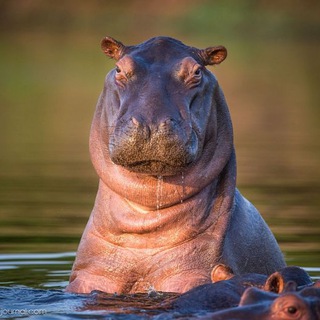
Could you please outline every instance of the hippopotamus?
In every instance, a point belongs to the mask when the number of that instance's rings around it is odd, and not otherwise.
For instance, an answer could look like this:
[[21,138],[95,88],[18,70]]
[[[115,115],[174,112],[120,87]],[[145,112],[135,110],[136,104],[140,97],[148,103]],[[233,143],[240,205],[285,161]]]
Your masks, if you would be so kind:
[[261,274],[251,273],[240,275],[234,275],[231,269],[227,266],[219,264],[214,267],[211,274],[213,283],[209,284],[205,284],[192,289],[175,299],[168,307],[183,313],[192,313],[200,311],[215,311],[235,307],[239,305],[242,296],[247,289],[252,287],[278,294],[283,292],[289,283],[295,283],[295,290],[300,290],[313,284],[313,281],[304,269],[294,266],[286,267],[274,273],[269,276]]
[[124,293],[145,292],[152,288],[159,291],[183,293],[196,286],[211,282],[210,273],[216,263],[228,264],[237,275],[250,272],[270,274],[285,266],[283,255],[271,231],[255,207],[243,197],[236,187],[236,163],[232,125],[226,101],[216,78],[205,66],[220,64],[227,57],[227,49],[221,45],[200,49],[186,45],[175,39],[167,37],[156,37],[137,45],[128,46],[110,37],[102,39],[101,47],[105,54],[116,61],[115,67],[107,74],[102,92],[98,101],[90,132],[90,152],[93,165],[99,177],[99,186],[93,210],[81,239],[71,274],[67,291],[85,293],[96,290],[112,293]]
[[231,319],[238,320],[245,320],[249,319],[254,320],[267,320],[271,319],[278,320],[315,320],[320,319],[320,289],[315,286],[302,289],[301,291],[296,291],[295,288],[294,282],[288,284],[288,288],[278,295],[274,293],[265,291],[254,287],[246,289],[246,290],[242,296],[239,307],[232,308],[221,311],[202,317],[197,317],[197,319],[208,320],[227,320]]

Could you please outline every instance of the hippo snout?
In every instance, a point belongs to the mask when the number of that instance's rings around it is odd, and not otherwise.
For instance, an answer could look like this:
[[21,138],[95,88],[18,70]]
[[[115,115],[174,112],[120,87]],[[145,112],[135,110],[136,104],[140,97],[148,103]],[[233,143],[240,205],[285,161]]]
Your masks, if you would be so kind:
[[198,141],[197,136],[190,126],[186,129],[181,121],[168,117],[155,123],[149,123],[141,116],[133,116],[128,120],[119,122],[109,140],[109,152],[111,160],[116,164],[124,167],[130,171],[160,176],[163,175],[173,175],[182,171],[196,160],[198,149]]

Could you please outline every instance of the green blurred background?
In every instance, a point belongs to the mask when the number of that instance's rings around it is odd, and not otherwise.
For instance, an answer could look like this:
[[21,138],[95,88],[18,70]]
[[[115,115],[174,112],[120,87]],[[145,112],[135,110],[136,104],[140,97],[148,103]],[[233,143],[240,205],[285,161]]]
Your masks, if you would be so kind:
[[65,0],[0,0],[0,205],[0,252],[59,252],[76,250],[78,242],[93,205],[98,180],[91,166],[88,150],[88,136],[95,105],[103,84],[105,75],[115,63],[106,58],[100,50],[100,41],[107,34],[127,44],[136,44],[156,35],[165,35],[177,38],[190,45],[202,48],[221,44],[228,48],[228,59],[213,70],[224,90],[233,120],[238,164],[238,185],[241,192],[253,202],[270,225],[278,240],[289,264],[320,267],[319,170],[320,36],[320,0],[285,0],[275,1],[257,0],[197,1],[185,0],[139,1]]

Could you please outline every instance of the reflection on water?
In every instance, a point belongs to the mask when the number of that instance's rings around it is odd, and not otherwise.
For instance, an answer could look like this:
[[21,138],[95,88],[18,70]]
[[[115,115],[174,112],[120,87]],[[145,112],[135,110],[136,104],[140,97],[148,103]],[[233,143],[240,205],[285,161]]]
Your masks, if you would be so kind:
[[0,286],[19,285],[29,286],[35,288],[49,288],[62,289],[66,287],[72,264],[75,254],[74,252],[63,252],[65,253],[17,254],[0,254],[0,270],[5,271],[0,273]]

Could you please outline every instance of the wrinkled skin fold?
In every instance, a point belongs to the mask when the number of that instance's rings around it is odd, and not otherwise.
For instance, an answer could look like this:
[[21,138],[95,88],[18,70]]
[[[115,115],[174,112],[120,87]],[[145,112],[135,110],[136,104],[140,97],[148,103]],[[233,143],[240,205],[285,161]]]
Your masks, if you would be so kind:
[[95,205],[80,243],[67,291],[86,293],[96,289],[112,293],[146,292],[150,287],[160,291],[184,292],[198,285],[211,282],[210,276],[213,266],[218,263],[228,264],[237,275],[246,272],[270,274],[285,266],[281,252],[273,235],[254,206],[245,199],[236,188],[236,163],[231,120],[225,98],[216,79],[206,66],[221,63],[226,57],[226,49],[221,46],[199,49],[187,46],[175,39],[164,37],[153,38],[137,46],[127,46],[107,36],[102,42],[102,49],[106,55],[116,60],[116,66],[106,76],[104,87],[97,104],[90,135],[90,151],[93,164],[100,180]]

